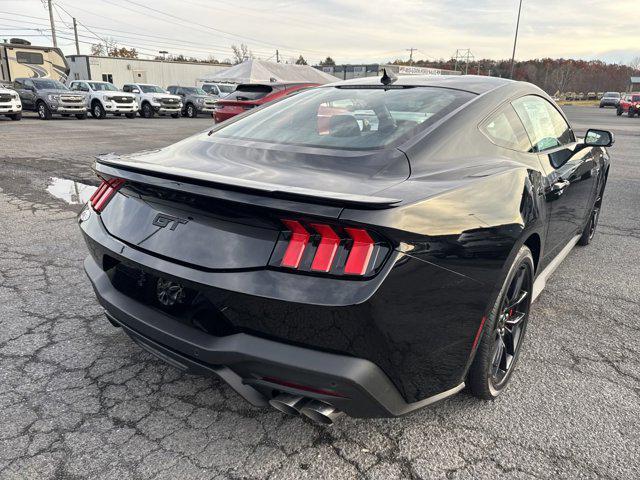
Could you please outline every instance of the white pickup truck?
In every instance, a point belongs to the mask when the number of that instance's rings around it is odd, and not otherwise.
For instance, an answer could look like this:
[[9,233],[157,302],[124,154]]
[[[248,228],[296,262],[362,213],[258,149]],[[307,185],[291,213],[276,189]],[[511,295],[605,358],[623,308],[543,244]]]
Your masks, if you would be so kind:
[[100,119],[105,118],[107,114],[119,115],[123,114],[128,118],[134,118],[139,108],[138,103],[134,94],[122,92],[109,82],[97,81],[73,80],[69,85],[71,90],[80,91],[87,93],[87,107],[93,118]]
[[20,120],[22,116],[22,106],[20,96],[15,90],[7,88],[0,84],[0,115],[4,115],[8,117],[12,120]]
[[140,115],[145,118],[152,118],[155,114],[164,115],[171,115],[174,119],[181,116],[183,105],[181,97],[176,95],[170,95],[167,91],[156,85],[137,83],[124,84],[122,91],[134,94],[140,107]]

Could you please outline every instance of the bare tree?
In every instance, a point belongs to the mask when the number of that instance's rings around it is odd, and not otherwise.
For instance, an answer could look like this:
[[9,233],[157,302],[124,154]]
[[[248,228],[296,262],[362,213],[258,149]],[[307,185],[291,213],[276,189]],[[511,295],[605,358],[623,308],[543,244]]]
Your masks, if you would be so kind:
[[249,58],[253,58],[253,53],[251,52],[246,44],[240,44],[240,46],[232,45],[231,47],[233,55],[233,60],[234,64],[238,64],[243,62],[249,59]]
[[118,45],[116,40],[112,38],[106,37],[103,42],[96,44],[91,44],[91,54],[99,56],[115,56],[110,53],[117,50],[118,50]]
[[631,62],[629,62],[629,66],[635,71],[640,71],[640,56],[638,56],[631,60]]
[[556,89],[561,92],[567,92],[567,87],[575,74],[576,69],[572,62],[566,62],[561,65],[553,72],[552,77],[552,81],[555,85]]

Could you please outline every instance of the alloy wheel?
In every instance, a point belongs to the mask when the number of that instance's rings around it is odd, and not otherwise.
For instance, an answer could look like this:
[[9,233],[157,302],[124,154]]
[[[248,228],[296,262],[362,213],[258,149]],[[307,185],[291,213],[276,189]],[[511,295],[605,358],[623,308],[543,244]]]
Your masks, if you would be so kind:
[[529,263],[522,263],[513,277],[509,286],[504,294],[499,311],[493,338],[493,352],[490,373],[490,383],[493,389],[499,390],[506,382],[514,364],[521,346],[528,318],[532,291],[531,271]]

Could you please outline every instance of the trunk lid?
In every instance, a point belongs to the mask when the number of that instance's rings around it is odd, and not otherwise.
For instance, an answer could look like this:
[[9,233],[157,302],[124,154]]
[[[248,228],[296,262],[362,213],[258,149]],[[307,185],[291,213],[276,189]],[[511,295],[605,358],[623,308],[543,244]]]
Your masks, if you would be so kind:
[[263,268],[267,266],[282,231],[287,230],[281,219],[313,216],[338,219],[343,206],[356,205],[366,208],[386,208],[397,200],[375,196],[376,192],[405,180],[409,174],[406,156],[396,149],[371,152],[340,152],[296,147],[284,148],[281,144],[277,148],[235,141],[212,141],[205,133],[165,149],[120,157],[112,155],[99,158],[96,168],[100,175],[125,178],[127,182],[112,198],[101,215],[104,226],[111,235],[136,248],[186,264],[208,270],[242,270]]

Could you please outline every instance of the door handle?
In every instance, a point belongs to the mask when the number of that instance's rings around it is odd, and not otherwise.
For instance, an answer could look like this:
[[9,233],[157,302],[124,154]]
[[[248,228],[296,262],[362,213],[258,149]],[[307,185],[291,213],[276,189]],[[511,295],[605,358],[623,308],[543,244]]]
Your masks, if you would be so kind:
[[557,195],[561,195],[570,184],[571,182],[567,180],[561,178],[551,185],[551,192],[556,194]]

